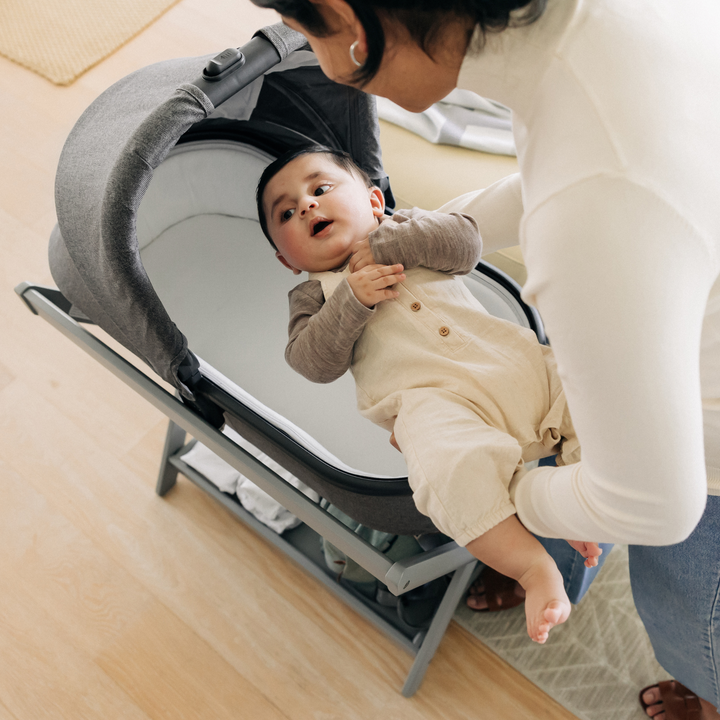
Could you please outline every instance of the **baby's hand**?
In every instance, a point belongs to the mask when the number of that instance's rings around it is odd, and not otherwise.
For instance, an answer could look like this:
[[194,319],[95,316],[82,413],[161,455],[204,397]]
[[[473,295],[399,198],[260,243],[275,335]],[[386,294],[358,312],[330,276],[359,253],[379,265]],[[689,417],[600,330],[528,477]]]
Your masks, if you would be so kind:
[[392,432],[389,441],[392,446],[398,451],[402,453],[402,451],[398,443],[397,442],[394,432]]
[[381,301],[397,297],[399,293],[391,289],[391,286],[404,280],[403,266],[399,264],[390,266],[374,264],[364,267],[348,276],[348,282],[356,298],[366,307],[371,308]]
[[603,552],[597,543],[592,542],[574,541],[566,541],[585,558],[585,566],[588,568],[596,567],[598,564],[598,558]]
[[368,238],[366,237],[365,239],[358,241],[353,245],[352,252],[349,263],[349,268],[351,272],[355,272],[369,265],[373,265],[377,264],[371,250]]

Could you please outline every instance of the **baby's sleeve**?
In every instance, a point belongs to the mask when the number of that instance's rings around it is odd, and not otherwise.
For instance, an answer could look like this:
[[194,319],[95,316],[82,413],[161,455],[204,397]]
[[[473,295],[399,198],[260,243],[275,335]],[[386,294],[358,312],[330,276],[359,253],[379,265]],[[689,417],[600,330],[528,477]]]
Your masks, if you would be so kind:
[[370,233],[369,240],[374,258],[379,263],[387,265],[401,262],[406,270],[420,266],[452,274],[467,274],[476,266],[482,253],[482,240],[475,221],[469,214],[433,212],[414,208],[409,210],[399,210],[393,216],[384,218],[378,229]]
[[321,283],[315,279],[299,285],[289,293],[290,317],[288,330],[289,338],[285,353],[286,361],[297,372],[312,382],[327,384],[342,376],[350,367],[354,344],[374,312],[357,301],[346,279],[341,283],[326,303],[324,299]]

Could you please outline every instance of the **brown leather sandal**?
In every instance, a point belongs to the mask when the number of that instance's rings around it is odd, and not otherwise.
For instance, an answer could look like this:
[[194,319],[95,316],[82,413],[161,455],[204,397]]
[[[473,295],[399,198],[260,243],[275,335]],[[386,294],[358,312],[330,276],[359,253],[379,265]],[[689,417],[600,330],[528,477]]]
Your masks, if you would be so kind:
[[643,697],[644,693],[651,689],[658,687],[663,705],[666,720],[700,720],[702,711],[699,698],[693,692],[677,681],[669,680],[645,687],[639,694],[639,701],[645,712],[650,705],[644,702]]
[[478,593],[478,597],[485,597],[489,607],[480,609],[469,608],[476,612],[495,612],[510,609],[516,607],[524,602],[524,597],[519,597],[515,591],[517,584],[515,580],[501,574],[490,567],[484,568],[480,577],[477,582],[482,583],[484,590],[482,593]]

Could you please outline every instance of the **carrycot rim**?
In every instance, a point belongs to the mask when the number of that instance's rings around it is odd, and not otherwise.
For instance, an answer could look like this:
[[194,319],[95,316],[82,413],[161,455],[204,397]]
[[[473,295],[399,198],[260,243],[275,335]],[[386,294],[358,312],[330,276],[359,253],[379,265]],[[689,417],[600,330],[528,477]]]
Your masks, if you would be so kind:
[[203,374],[202,379],[196,384],[195,389],[231,415],[247,423],[260,432],[271,442],[278,445],[316,473],[321,475],[326,482],[340,489],[360,495],[395,497],[409,496],[413,494],[407,477],[376,477],[349,472],[334,466],[314,453],[240,400],[226,391]]

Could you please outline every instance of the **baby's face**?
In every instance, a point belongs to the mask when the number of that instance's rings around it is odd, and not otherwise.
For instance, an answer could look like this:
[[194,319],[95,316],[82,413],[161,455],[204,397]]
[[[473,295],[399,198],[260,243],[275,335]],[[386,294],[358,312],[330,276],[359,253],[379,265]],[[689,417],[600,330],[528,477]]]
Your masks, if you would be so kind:
[[290,162],[270,180],[265,189],[263,200],[269,234],[278,249],[277,255],[282,263],[297,273],[301,271],[319,272],[341,267],[350,255],[354,243],[365,238],[378,224],[377,217],[383,213],[383,198],[379,188],[367,188],[360,178],[345,171],[325,155],[313,153],[301,156]]

